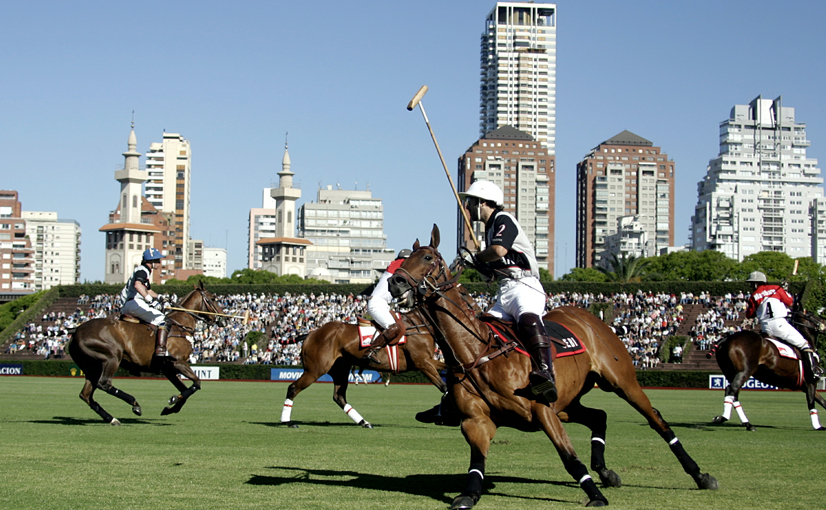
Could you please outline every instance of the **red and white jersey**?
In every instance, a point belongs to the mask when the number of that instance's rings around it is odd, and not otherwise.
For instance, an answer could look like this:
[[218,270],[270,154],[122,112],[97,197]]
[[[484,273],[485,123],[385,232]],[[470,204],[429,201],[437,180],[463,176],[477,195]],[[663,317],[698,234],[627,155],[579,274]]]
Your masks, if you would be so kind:
[[755,317],[761,321],[784,318],[788,315],[788,307],[793,306],[793,298],[781,287],[777,285],[761,285],[753,292],[748,301],[746,316],[750,318]]

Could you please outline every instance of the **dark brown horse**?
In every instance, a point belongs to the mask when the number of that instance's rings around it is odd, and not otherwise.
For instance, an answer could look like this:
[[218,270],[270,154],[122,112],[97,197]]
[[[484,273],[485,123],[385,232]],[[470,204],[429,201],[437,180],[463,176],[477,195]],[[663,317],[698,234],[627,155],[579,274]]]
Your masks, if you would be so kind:
[[576,454],[561,421],[581,423],[592,430],[592,450],[591,467],[600,474],[603,483],[618,486],[620,481],[616,473],[606,468],[604,460],[606,416],[605,411],[583,407],[580,399],[597,384],[602,390],[616,393],[631,404],[665,440],[686,471],[701,489],[717,489],[717,481],[712,476],[702,473],[658,411],[653,408],[637,381],[634,367],[625,347],[608,326],[586,310],[574,307],[560,307],[548,313],[544,319],[560,323],[582,340],[587,349],[580,355],[559,358],[554,362],[559,400],[551,405],[541,397],[535,397],[529,389],[530,358],[513,352],[499,356],[508,347],[500,347],[486,324],[477,319],[472,309],[464,305],[463,288],[459,286],[438,251],[439,231],[434,224],[429,246],[422,247],[417,240],[413,252],[390,281],[390,289],[394,297],[402,297],[408,292],[416,292],[419,307],[435,328],[453,379],[449,394],[462,417],[461,430],[471,449],[470,465],[465,490],[453,500],[452,509],[472,508],[481,495],[486,461],[490,444],[498,427],[506,426],[528,431],[543,431],[554,444],[568,473],[578,482],[589,498],[587,506],[602,506],[608,503]]
[[360,347],[358,325],[335,321],[327,323],[306,335],[302,347],[301,355],[304,371],[300,378],[289,386],[280,421],[292,428],[298,428],[291,420],[293,402],[297,395],[323,375],[329,373],[333,380],[334,386],[333,400],[356,423],[368,429],[373,426],[346,402],[346,393],[350,370],[353,365],[388,372],[403,372],[413,370],[419,370],[444,394],[447,388],[439,372],[446,367],[443,363],[434,359],[435,343],[427,325],[419,313],[415,312],[401,315],[406,328],[406,342],[397,346],[396,362],[390,363],[390,349],[382,348],[377,354],[380,364],[373,364],[364,358],[370,347]]
[[[161,363],[152,363],[155,343],[155,329],[148,324],[120,320],[117,315],[87,321],[80,325],[74,333],[68,348],[70,356],[83,372],[86,380],[80,396],[103,420],[113,425],[120,425],[120,421],[109,414],[92,397],[97,388],[119,398],[132,406],[132,412],[140,417],[142,409],[134,397],[112,386],[112,380],[120,365],[131,371],[161,372],[181,393],[170,398],[168,406],[160,414],[165,415],[179,412],[189,396],[200,389],[200,380],[187,363],[193,347],[187,338],[194,335],[196,322],[200,319],[212,324],[223,311],[210,292],[206,291],[202,282],[180,302],[180,306],[193,312],[174,311],[167,314],[168,342],[168,352],[176,361],[167,358]],[[178,373],[193,381],[189,389],[178,377]]]
[[[714,346],[709,356],[715,355],[718,364],[729,383],[724,396],[724,413],[713,418],[712,423],[719,424],[728,421],[732,408],[736,410],[741,423],[750,431],[756,430],[746,416],[739,401],[739,392],[752,376],[757,380],[776,387],[802,391],[806,394],[807,403],[813,428],[817,430],[826,430],[820,424],[815,402],[826,409],[826,401],[817,392],[816,385],[806,382],[800,360],[783,357],[775,344],[756,331],[742,330],[729,335]],[[798,309],[792,313],[792,323],[816,351],[818,332],[824,331],[824,326],[820,319],[810,313]],[[800,352],[794,349],[799,357]]]

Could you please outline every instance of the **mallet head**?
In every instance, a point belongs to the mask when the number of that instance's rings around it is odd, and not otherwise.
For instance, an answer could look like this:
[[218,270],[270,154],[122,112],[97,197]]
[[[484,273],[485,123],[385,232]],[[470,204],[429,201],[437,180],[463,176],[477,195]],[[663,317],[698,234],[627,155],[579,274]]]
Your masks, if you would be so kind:
[[424,84],[417,92],[411,100],[407,106],[407,110],[411,111],[417,106],[425,94],[428,90],[428,87]]

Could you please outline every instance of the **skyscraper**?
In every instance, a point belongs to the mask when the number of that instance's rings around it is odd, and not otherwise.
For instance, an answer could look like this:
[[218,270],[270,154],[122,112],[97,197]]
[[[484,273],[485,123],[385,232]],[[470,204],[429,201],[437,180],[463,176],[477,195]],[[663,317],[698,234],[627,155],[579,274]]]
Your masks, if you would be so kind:
[[718,156],[709,163],[706,176],[698,184],[698,201],[691,222],[691,243],[694,250],[717,250],[736,260],[763,251],[784,252],[794,258],[811,256],[818,263],[824,263],[823,233],[825,216],[823,181],[817,160],[806,156],[806,148],[811,144],[806,137],[806,124],[795,122],[795,109],[782,105],[781,97],[770,101],[759,96],[746,105],[734,105],[728,118],[720,123],[720,147]]
[[[630,251],[649,256],[658,255],[662,249],[674,244],[675,163],[650,141],[626,130],[603,142],[596,147],[577,165],[576,218],[576,267],[587,268],[599,265],[608,246],[606,242],[608,237],[619,233],[620,228],[627,228],[636,245],[643,236],[646,240],[646,246]],[[625,217],[634,216],[633,220]]]
[[18,192],[13,190],[1,190],[0,195],[0,262],[0,302],[9,301],[26,294],[34,293],[34,250],[27,234],[25,221],[22,217],[22,205],[18,198]]
[[555,133],[556,35],[556,5],[548,3],[518,2],[498,2],[487,18],[481,40],[480,136],[504,126],[510,126],[529,134],[553,155],[555,154]]
[[34,286],[36,291],[49,289],[58,285],[71,285],[79,282],[80,275],[80,258],[81,228],[77,221],[69,219],[59,219],[57,212],[23,211],[22,216],[26,223],[26,233],[32,243],[35,261]]
[[189,265],[193,257],[189,256],[190,244],[190,195],[191,173],[191,144],[179,134],[164,132],[162,142],[150,144],[149,150],[146,154],[146,171],[148,175],[145,188],[147,200],[159,211],[166,215],[174,232],[173,245],[168,248],[174,256],[175,269],[195,269]]

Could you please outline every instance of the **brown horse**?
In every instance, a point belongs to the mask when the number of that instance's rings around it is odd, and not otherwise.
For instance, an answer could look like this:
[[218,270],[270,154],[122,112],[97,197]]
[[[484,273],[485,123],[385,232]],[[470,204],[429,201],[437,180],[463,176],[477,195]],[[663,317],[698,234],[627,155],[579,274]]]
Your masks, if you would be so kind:
[[625,347],[608,326],[586,310],[574,307],[562,307],[549,312],[545,318],[562,324],[582,340],[587,349],[580,355],[559,358],[554,362],[559,398],[551,405],[543,397],[535,397],[529,389],[530,358],[507,350],[495,341],[489,327],[475,316],[473,310],[463,304],[465,290],[456,284],[459,275],[451,277],[450,271],[438,251],[439,231],[434,224],[429,246],[422,247],[417,240],[413,252],[390,281],[390,289],[395,298],[416,292],[418,306],[434,327],[440,341],[452,378],[450,392],[453,404],[462,416],[461,430],[471,449],[470,467],[464,491],[454,499],[451,509],[472,508],[481,496],[486,461],[490,444],[498,427],[507,426],[527,431],[543,431],[554,444],[568,473],[578,482],[589,498],[587,506],[603,506],[608,503],[577,456],[561,421],[585,424],[592,432],[592,468],[598,472],[604,484],[619,486],[619,477],[604,465],[606,416],[605,411],[583,407],[581,399],[596,383],[602,390],[614,392],[631,404],[666,441],[684,469],[701,489],[717,489],[717,480],[703,472],[687,453],[659,412],[653,408],[637,381],[634,367]]
[[[167,314],[168,340],[167,344],[170,355],[176,359],[165,358],[163,362],[152,363],[155,343],[155,329],[148,324],[120,320],[118,316],[90,320],[81,324],[73,334],[68,348],[70,356],[83,372],[86,380],[80,396],[103,420],[113,425],[121,425],[120,421],[109,414],[92,397],[97,388],[119,398],[132,406],[132,412],[140,417],[142,410],[135,398],[112,385],[112,379],[120,366],[134,372],[144,371],[161,372],[181,393],[170,398],[168,407],[164,408],[160,415],[178,413],[191,394],[200,389],[200,380],[187,363],[193,347],[187,338],[194,335],[196,322],[200,319],[212,324],[216,319],[216,314],[223,314],[222,308],[216,303],[213,295],[201,283],[180,302],[180,306],[193,312],[174,311]],[[189,389],[178,377],[178,373],[193,381]]]
[[447,388],[439,372],[446,367],[443,363],[434,359],[435,343],[427,325],[419,313],[414,312],[402,315],[402,320],[406,327],[406,342],[397,346],[397,362],[391,366],[389,348],[383,348],[376,354],[381,364],[375,365],[364,358],[369,348],[360,346],[358,325],[333,321],[326,324],[304,336],[301,355],[304,371],[300,378],[289,386],[280,421],[292,428],[297,428],[296,424],[290,420],[293,402],[297,395],[323,375],[329,373],[334,383],[333,401],[356,423],[365,428],[373,428],[354,408],[347,403],[346,394],[350,369],[354,365],[387,372],[393,371],[400,372],[418,369],[444,394]]
[[[714,346],[708,357],[715,355],[718,364],[729,383],[724,396],[724,414],[713,418],[712,423],[719,424],[728,421],[732,408],[736,410],[740,421],[748,431],[754,431],[755,427],[748,420],[739,401],[739,392],[752,376],[757,380],[776,387],[801,391],[805,393],[812,425],[815,430],[826,430],[820,424],[815,402],[826,409],[826,401],[817,392],[816,385],[806,382],[800,360],[782,357],[776,345],[756,331],[742,330],[727,336]],[[817,334],[825,329],[821,320],[809,312],[795,310],[792,315],[792,323],[816,351],[817,349]],[[799,350],[794,350],[800,356]]]

